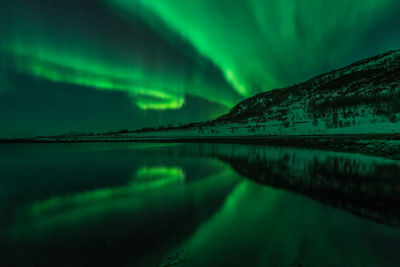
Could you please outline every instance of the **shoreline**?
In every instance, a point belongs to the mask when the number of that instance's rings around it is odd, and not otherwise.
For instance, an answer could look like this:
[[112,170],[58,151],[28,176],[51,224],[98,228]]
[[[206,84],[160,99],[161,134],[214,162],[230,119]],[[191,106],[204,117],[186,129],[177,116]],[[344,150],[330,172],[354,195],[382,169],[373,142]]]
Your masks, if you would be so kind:
[[394,160],[400,160],[400,134],[366,134],[364,135],[299,135],[277,136],[237,136],[205,137],[167,137],[163,138],[157,137],[144,137],[138,138],[114,136],[100,137],[92,137],[82,136],[78,137],[48,138],[16,139],[0,140],[0,144],[13,143],[67,143],[122,142],[173,143],[216,143],[235,144],[276,146],[291,147],[309,149],[316,149],[328,151],[355,153],[382,157]]

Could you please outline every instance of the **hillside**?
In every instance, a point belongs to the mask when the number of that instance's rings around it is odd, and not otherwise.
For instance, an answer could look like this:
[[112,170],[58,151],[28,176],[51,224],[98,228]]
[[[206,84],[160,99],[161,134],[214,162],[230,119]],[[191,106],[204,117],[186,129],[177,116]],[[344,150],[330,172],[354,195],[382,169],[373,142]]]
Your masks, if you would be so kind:
[[300,84],[290,87],[259,94],[240,103],[232,109],[230,113],[217,119],[218,124],[241,124],[246,123],[253,125],[249,132],[258,132],[262,134],[303,134],[326,133],[385,133],[400,132],[400,51],[395,51],[357,62],[347,67],[322,75]]
[[239,103],[227,114],[213,121],[202,123],[195,123],[176,127],[153,129],[143,129],[129,134],[149,135],[165,137],[178,136],[243,136],[298,135],[331,134],[365,134],[376,133],[385,134],[400,133],[400,49],[360,61],[346,67],[319,76],[297,85],[281,89],[277,89],[256,95]]

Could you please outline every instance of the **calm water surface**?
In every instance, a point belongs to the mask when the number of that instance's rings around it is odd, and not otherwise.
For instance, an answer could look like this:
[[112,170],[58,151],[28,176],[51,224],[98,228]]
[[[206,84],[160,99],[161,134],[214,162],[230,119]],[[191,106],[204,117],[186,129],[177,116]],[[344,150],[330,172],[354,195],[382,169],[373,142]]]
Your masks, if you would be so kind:
[[273,147],[213,144],[164,144],[95,143],[87,144],[0,144],[0,266],[313,266],[400,266],[400,162],[351,154]]

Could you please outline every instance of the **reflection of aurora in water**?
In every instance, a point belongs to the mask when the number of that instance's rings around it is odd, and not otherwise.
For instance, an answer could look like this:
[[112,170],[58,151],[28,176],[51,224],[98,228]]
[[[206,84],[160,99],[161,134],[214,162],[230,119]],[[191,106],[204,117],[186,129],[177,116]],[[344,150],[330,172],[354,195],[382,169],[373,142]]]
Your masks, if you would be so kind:
[[[96,209],[101,205],[104,205],[106,202],[114,200],[124,200],[124,198],[133,194],[155,189],[173,184],[178,184],[184,182],[184,178],[185,176],[183,170],[179,168],[161,167],[144,167],[139,170],[134,177],[134,180],[129,185],[119,187],[98,189],[91,192],[87,192],[65,197],[57,197],[34,204],[28,210],[28,212],[35,216],[39,216],[47,214],[51,214],[55,211],[62,210],[64,213],[66,208],[70,212],[75,213],[77,209],[79,214],[85,214],[79,211],[79,209],[86,209],[88,206],[91,211],[87,214],[93,214]],[[69,216],[60,214],[65,218]]]
[[[249,173],[257,167],[267,166],[271,179],[278,173],[287,176],[279,176],[279,180],[292,182],[298,188],[315,180],[307,177],[315,166],[330,169],[332,162],[337,162],[337,169],[354,177],[365,177],[372,172],[383,180],[388,178],[393,167],[390,161],[371,157],[348,154],[298,149],[215,144],[148,145],[136,144],[127,147],[121,144],[76,144],[59,155],[63,166],[69,162],[68,168],[80,167],[82,162],[91,167],[85,175],[87,180],[93,179],[92,189],[87,191],[62,191],[52,197],[53,184],[46,185],[50,192],[38,199],[31,195],[16,207],[12,214],[12,219],[0,233],[0,247],[9,251],[11,261],[18,257],[24,257],[28,263],[34,258],[38,263],[48,263],[42,258],[52,254],[49,265],[58,266],[60,261],[71,256],[80,260],[95,261],[112,260],[106,263],[115,266],[154,266],[166,259],[165,264],[181,250],[191,259],[187,266],[204,266],[211,262],[221,266],[287,266],[291,264],[310,266],[394,266],[400,259],[400,231],[318,202],[298,194],[255,183],[238,175],[227,163],[236,168],[238,164]],[[98,173],[99,164],[88,164],[87,158],[95,158],[95,162],[107,165],[112,160],[119,165],[110,165],[110,170],[127,168],[124,178],[114,185],[107,176],[104,184]],[[48,156],[54,157],[54,147],[60,150],[61,144],[48,146],[42,145]],[[23,168],[25,175],[43,167],[34,163]],[[35,186],[48,179],[37,176],[29,190],[35,190]],[[11,241],[20,250],[27,251],[26,256],[17,255]],[[60,168],[49,177],[51,181],[65,170]],[[75,184],[77,180],[72,179],[64,185]],[[18,162],[25,156],[18,155]],[[250,161],[241,162],[244,157]],[[17,189],[23,191],[19,183]],[[373,184],[368,186],[377,189]]]
[[183,187],[185,180],[185,175],[182,169],[178,167],[143,167],[136,172],[130,184],[119,187],[98,189],[91,192],[86,192],[64,197],[57,197],[36,203],[25,209],[20,214],[21,221],[14,226],[14,233],[18,236],[23,235],[23,233],[39,231],[41,234],[67,226],[71,224],[79,224],[93,222],[98,218],[122,212],[150,212],[165,208],[172,207],[185,196],[190,198],[192,193],[196,192],[197,195],[206,197],[207,193],[207,188],[212,187],[218,189],[222,189],[235,181],[232,171],[228,170],[212,176],[206,177],[200,181],[187,184]]
[[146,187],[151,188],[167,185],[171,183],[177,183],[184,182],[185,174],[181,168],[161,167],[141,167],[138,171],[134,180],[136,186],[140,185],[145,184]]
[[242,181],[227,198],[222,208],[210,219],[198,227],[195,233],[177,248],[190,252],[192,259],[191,266],[205,266],[211,261],[217,266],[228,266],[233,262],[238,266],[289,266],[297,262],[301,266],[392,266],[392,259],[385,258],[386,248],[374,245],[374,238],[380,233],[385,240],[395,239],[400,240],[400,232],[386,227],[367,222],[341,211],[335,210],[297,195],[266,187],[262,187],[250,181]]

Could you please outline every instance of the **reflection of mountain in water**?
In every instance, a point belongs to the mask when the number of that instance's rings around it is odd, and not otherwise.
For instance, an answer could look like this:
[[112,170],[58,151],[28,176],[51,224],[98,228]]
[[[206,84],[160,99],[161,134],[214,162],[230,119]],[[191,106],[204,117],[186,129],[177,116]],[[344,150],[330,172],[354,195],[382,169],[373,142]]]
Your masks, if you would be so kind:
[[[230,164],[233,169],[241,175],[254,180],[259,183],[300,193],[316,200],[351,212],[357,215],[389,225],[400,227],[400,164],[394,161],[360,155],[309,150],[260,146],[228,145],[211,144],[207,146],[203,145],[192,149],[190,153],[194,153],[210,157],[215,157]],[[185,150],[184,154],[189,153]]]

